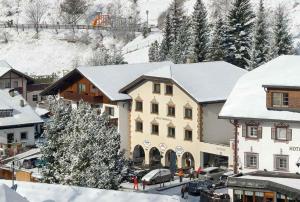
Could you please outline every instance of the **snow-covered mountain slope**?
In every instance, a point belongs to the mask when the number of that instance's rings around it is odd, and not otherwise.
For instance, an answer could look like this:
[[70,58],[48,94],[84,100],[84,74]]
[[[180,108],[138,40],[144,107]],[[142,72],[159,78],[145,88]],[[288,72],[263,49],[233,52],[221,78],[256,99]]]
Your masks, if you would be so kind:
[[[7,29],[0,29],[0,38],[6,30],[10,35],[8,44],[0,43],[0,59],[5,59],[14,67],[21,71],[30,73],[41,74],[47,74],[72,68],[74,62],[84,65],[86,60],[91,56],[93,44],[88,45],[81,43],[69,43],[64,40],[61,40],[66,32],[63,32],[58,35],[53,31],[41,31],[39,40],[33,39],[34,32],[26,30],[24,31],[19,31],[19,35],[15,30]],[[149,45],[156,40],[160,41],[162,37],[162,33],[156,30],[145,39],[140,35],[135,39],[127,44],[122,50],[126,61],[130,63],[147,62]],[[27,23],[25,12],[27,6],[31,0],[0,0],[0,23],[12,20],[16,23]],[[272,9],[276,7],[280,3],[284,4],[290,16],[291,22],[291,29],[296,41],[300,40],[300,0],[264,0],[266,7]],[[172,0],[138,0],[138,8],[140,11],[141,22],[145,22],[147,18],[146,11],[149,11],[149,25],[157,25],[157,20],[160,14],[167,9]],[[88,0],[90,5],[86,19],[80,23],[89,23],[89,17],[96,11],[109,5],[113,5],[119,2],[123,8],[123,14],[128,17],[130,14],[130,0]],[[59,15],[59,5],[62,0],[45,0],[49,8],[42,22],[52,23],[56,23]],[[185,5],[185,11],[188,15],[192,12],[195,0],[186,0]],[[110,36],[104,39],[106,44],[121,43],[114,41]],[[211,4],[211,0],[204,0],[209,10]],[[260,0],[252,0],[253,4],[256,5]],[[8,12],[12,12],[12,15],[7,16]]]

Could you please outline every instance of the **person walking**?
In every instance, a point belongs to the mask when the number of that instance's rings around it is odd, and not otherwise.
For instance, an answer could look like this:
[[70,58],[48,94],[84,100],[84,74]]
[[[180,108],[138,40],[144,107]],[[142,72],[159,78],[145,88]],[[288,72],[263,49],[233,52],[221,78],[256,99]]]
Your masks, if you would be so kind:
[[138,180],[136,176],[133,177],[133,181],[134,187],[133,188],[137,190],[138,190]]
[[190,181],[193,177],[194,180],[194,170],[192,166],[190,169]]
[[180,168],[178,174],[180,181],[181,184],[183,176],[183,172],[182,168]]
[[144,180],[143,179],[142,184],[143,190],[145,190],[146,185],[146,181]]
[[186,185],[184,184],[181,188],[181,197],[184,198],[185,193],[186,189]]

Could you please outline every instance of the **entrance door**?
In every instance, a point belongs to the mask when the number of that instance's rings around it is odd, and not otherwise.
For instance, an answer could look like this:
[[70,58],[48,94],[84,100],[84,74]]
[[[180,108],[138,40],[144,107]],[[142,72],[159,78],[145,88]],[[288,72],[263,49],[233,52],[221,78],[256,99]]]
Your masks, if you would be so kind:
[[275,196],[274,192],[265,192],[264,195],[264,202],[275,202],[274,197]]

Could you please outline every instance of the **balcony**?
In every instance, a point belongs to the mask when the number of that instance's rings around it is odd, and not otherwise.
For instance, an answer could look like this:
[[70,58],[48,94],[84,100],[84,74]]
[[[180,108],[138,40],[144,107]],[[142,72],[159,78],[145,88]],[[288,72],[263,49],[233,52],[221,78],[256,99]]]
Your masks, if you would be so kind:
[[82,93],[80,94],[70,91],[66,91],[61,93],[61,97],[65,98],[63,99],[71,100],[76,102],[82,100],[88,103],[92,104],[103,103],[103,96],[96,96],[92,94],[86,94]]

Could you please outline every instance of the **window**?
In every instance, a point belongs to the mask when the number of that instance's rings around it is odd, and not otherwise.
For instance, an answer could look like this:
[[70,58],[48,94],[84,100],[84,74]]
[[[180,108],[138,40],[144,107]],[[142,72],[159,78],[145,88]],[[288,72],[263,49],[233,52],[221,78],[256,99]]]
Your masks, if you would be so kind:
[[114,108],[112,107],[105,107],[105,111],[108,115],[113,116],[114,116]]
[[250,138],[258,138],[258,126],[253,126],[247,125],[247,137]]
[[153,93],[161,94],[160,93],[160,84],[158,83],[154,83],[153,86]]
[[175,127],[168,127],[168,137],[175,138]]
[[78,86],[78,93],[82,93],[86,92],[86,85],[81,83],[79,83]]
[[158,135],[159,133],[159,125],[157,124],[152,124],[151,131],[152,134]]
[[272,103],[273,107],[288,107],[289,104],[289,100],[288,93],[272,93]]
[[11,80],[5,80],[4,83],[4,87],[7,88],[11,88],[10,81]]
[[289,166],[289,157],[286,155],[275,155],[274,158],[274,163],[275,167],[274,168],[275,170],[288,171],[289,167],[288,164]]
[[171,85],[166,85],[165,88],[165,94],[168,95],[173,95],[173,86]]
[[185,138],[183,139],[190,141],[192,141],[192,130],[185,130]]
[[136,111],[142,112],[143,110],[143,102],[141,101],[136,101],[135,105],[136,104],[135,108],[136,106],[135,110],[136,108]]
[[5,117],[12,117],[13,113],[13,110],[0,110],[0,117],[4,118]]
[[36,94],[32,95],[32,101],[37,102],[38,100],[38,95],[34,95]]
[[26,140],[27,138],[27,132],[21,132],[20,137],[21,140]]
[[175,107],[173,106],[168,106],[168,116],[176,117],[175,116]]
[[247,168],[251,168],[255,169],[258,168],[258,154],[254,153],[245,153],[245,167]]
[[287,140],[287,128],[285,127],[276,127],[276,139],[279,140]]
[[188,119],[192,119],[192,109],[190,108],[185,108],[184,118]]
[[139,132],[143,132],[143,122],[141,121],[136,121],[136,131]]
[[159,112],[159,105],[156,103],[152,103],[151,108],[151,113],[156,114],[160,113]]
[[10,144],[14,142],[14,133],[8,133],[7,136],[7,143]]

